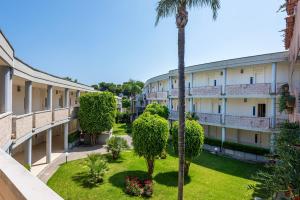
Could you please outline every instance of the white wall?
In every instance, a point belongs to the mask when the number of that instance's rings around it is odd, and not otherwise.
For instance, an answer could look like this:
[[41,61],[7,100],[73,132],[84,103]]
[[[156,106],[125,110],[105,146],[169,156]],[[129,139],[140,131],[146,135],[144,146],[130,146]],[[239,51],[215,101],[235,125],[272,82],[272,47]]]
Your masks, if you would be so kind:
[[[12,100],[13,104],[13,108],[12,108],[14,116],[15,115],[20,115],[25,114],[25,108],[24,104],[25,100],[25,87],[24,85],[17,85],[13,84],[13,92],[12,90],[13,98]],[[17,91],[18,87],[18,86],[20,87],[20,91]]]

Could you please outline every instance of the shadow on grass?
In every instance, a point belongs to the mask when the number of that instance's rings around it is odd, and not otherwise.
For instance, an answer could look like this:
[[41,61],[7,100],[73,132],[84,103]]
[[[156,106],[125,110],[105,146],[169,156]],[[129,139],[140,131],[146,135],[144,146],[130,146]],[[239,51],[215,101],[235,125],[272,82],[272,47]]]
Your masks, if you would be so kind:
[[145,179],[149,178],[148,174],[144,171],[140,171],[136,170],[137,171],[125,171],[117,173],[113,175],[109,178],[109,182],[115,186],[120,188],[124,189],[125,183],[125,178],[128,176],[141,178],[139,179]]
[[125,159],[123,157],[119,156],[119,158],[114,160],[112,157],[113,156],[109,153],[104,155],[108,163],[112,164],[115,163],[122,163]]
[[78,173],[72,177],[72,180],[81,186],[81,187],[86,188],[92,189],[92,188],[96,187],[102,183],[93,183],[90,181],[91,179],[88,173],[89,172],[80,172]]
[[[178,183],[178,172],[176,171],[169,171],[171,172],[166,172],[157,174],[154,178],[155,181],[160,184],[172,187],[177,187]],[[191,180],[190,176],[186,176],[184,182],[185,185],[190,183],[191,181]]]
[[[200,155],[193,159],[192,163],[197,165],[217,171],[239,177],[254,180],[253,175],[255,175],[257,171],[263,168],[263,164],[254,164],[241,161],[226,157],[217,155],[214,155],[206,151],[202,151]],[[172,142],[169,142],[167,150],[169,156],[178,157],[175,153],[173,149]],[[191,168],[193,167],[192,165]]]

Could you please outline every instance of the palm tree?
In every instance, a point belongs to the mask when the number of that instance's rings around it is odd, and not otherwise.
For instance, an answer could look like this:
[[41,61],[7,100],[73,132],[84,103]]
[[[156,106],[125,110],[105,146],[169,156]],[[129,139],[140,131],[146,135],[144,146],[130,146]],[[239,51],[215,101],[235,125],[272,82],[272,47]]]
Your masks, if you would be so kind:
[[170,16],[175,15],[176,19],[176,23],[178,30],[178,69],[179,91],[179,119],[178,142],[179,165],[178,178],[178,199],[181,200],[183,199],[184,171],[185,151],[185,138],[184,134],[185,124],[185,92],[184,69],[184,65],[185,43],[185,27],[188,21],[188,15],[187,8],[199,7],[203,7],[208,6],[212,8],[213,14],[213,19],[216,19],[218,9],[220,8],[220,4],[219,0],[159,0],[156,10],[157,14],[156,21],[156,26],[160,19],[166,17]]

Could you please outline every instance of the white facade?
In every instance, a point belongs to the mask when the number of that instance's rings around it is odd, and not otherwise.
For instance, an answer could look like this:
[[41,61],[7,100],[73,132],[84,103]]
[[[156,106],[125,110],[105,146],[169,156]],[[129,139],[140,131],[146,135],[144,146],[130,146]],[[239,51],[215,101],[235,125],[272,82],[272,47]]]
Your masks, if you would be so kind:
[[[204,126],[206,136],[212,138],[249,145],[266,148],[270,148],[272,135],[277,133],[276,125],[284,120],[288,120],[289,116],[287,113],[280,113],[278,107],[280,86],[287,83],[292,83],[296,95],[299,94],[300,84],[300,66],[296,65],[293,78],[289,77],[289,66],[286,52],[275,53],[248,57],[215,62],[192,66],[185,69],[185,94],[186,98],[185,107],[186,112],[196,112],[199,118],[199,123]],[[150,79],[146,82],[144,90],[148,103],[155,101],[169,106],[170,113],[170,120],[177,120],[178,116],[178,89],[177,70],[171,70],[168,74],[164,74]],[[165,83],[164,88],[168,88],[168,90],[159,92],[152,88],[161,84],[159,83]],[[299,104],[295,106],[299,109]],[[222,132],[225,134],[222,138]]]

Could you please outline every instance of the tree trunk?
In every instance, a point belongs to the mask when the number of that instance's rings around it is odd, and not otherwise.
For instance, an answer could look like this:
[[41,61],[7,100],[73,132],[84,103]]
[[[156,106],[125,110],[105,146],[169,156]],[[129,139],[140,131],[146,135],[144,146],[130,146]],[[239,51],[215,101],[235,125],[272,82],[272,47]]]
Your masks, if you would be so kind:
[[185,161],[184,173],[186,177],[187,176],[188,176],[189,173],[190,163],[189,161]]
[[185,5],[181,5],[178,9],[178,12],[176,16],[176,22],[178,30],[178,71],[179,93],[179,119],[178,142],[179,165],[178,178],[178,200],[183,200],[184,173],[185,157],[185,132],[184,134],[185,126],[185,90],[184,69],[185,39],[185,27],[187,23],[188,18],[187,17],[188,13],[187,13]]
[[147,159],[148,174],[151,178],[154,170],[154,159]]

